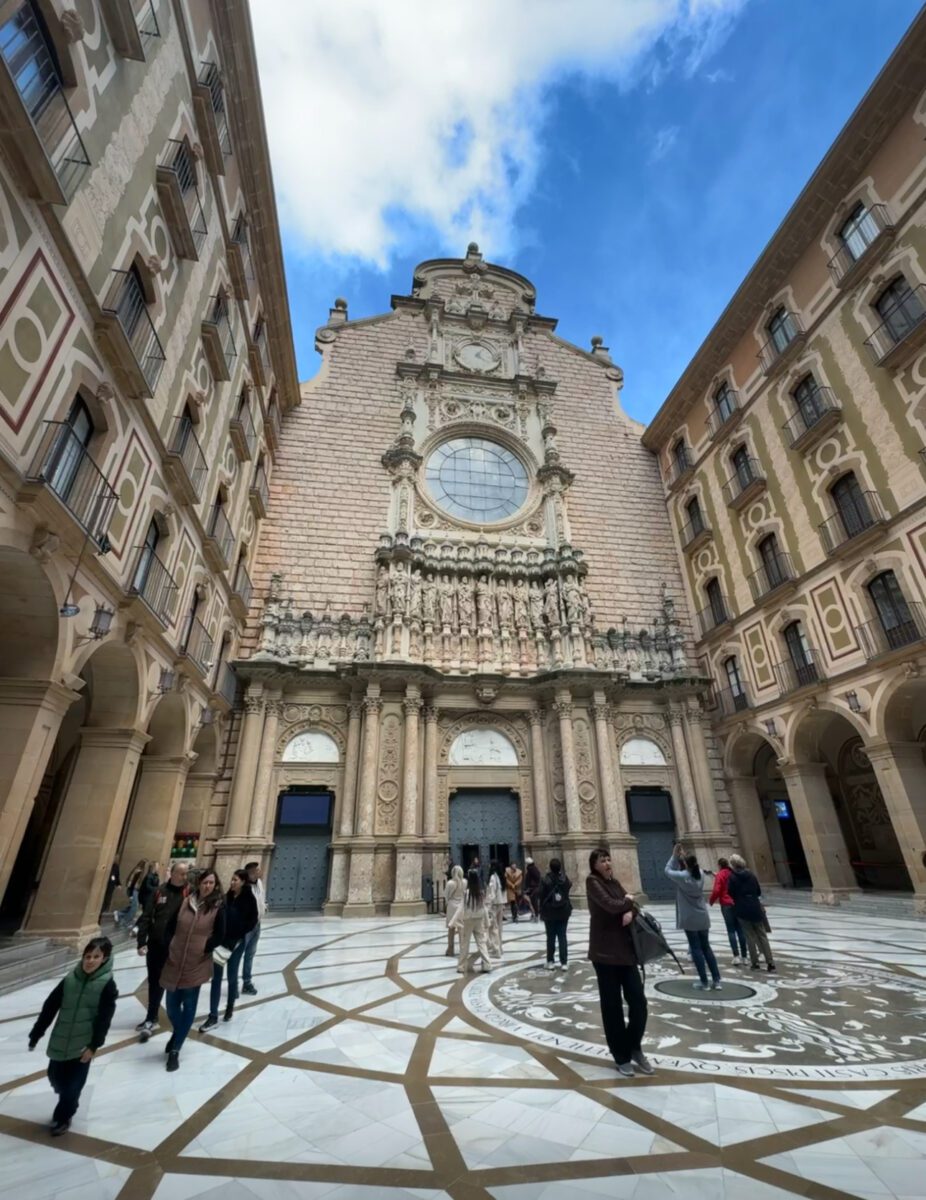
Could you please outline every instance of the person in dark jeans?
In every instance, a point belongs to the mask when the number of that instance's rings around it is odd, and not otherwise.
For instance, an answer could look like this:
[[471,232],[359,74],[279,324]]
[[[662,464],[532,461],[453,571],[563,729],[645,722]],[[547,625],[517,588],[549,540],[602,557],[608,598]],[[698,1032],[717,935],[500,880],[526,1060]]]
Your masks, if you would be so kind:
[[258,909],[258,922],[245,937],[242,972],[243,978],[242,992],[247,995],[257,995],[257,990],[252,981],[253,964],[261,930],[261,923],[266,911],[266,896],[262,878],[262,869],[258,861],[252,861],[245,865],[248,881]]
[[[613,876],[609,849],[602,847],[591,852],[589,860],[590,872],[586,880],[586,892],[590,917],[589,949],[588,954],[597,975],[602,1021],[608,1046],[621,1076],[631,1078],[638,1072],[645,1075],[654,1075],[654,1068],[641,1049],[646,1027],[648,1008],[630,929],[635,911],[634,900]],[[625,1021],[624,1001],[628,1007]]]
[[540,871],[532,858],[528,857],[525,861],[524,884],[523,891],[531,908],[531,920],[536,921],[540,919],[539,906],[539,897],[542,880]]
[[[722,986],[720,972],[709,938],[710,916],[703,890],[703,876],[696,857],[692,855],[685,855],[683,847],[678,843],[665,869],[666,876],[674,883],[676,890],[676,927],[685,932],[700,982],[693,985],[698,990],[720,990]],[[708,982],[708,969],[712,978]]]
[[257,904],[250,887],[246,870],[238,869],[232,876],[224,904],[225,922],[225,932],[220,944],[223,949],[231,952],[226,965],[214,960],[210,996],[210,1010],[206,1020],[199,1028],[199,1033],[206,1033],[217,1025],[223,975],[227,973],[227,1001],[223,1019],[226,1023],[231,1020],[238,995],[238,971],[246,945],[246,935],[257,926],[258,916]]
[[176,926],[177,916],[182,902],[188,892],[188,863],[182,860],[173,864],[167,883],[156,888],[149,898],[138,924],[137,945],[139,955],[146,956],[148,999],[146,1017],[136,1027],[141,1042],[146,1042],[157,1027],[163,991],[160,981],[161,973],[167,961],[169,945]]
[[558,945],[560,967],[565,970],[568,960],[567,927],[572,908],[570,897],[571,882],[565,874],[560,859],[550,859],[549,870],[540,883],[538,899],[539,915],[545,925],[547,946],[546,957],[546,965],[549,970],[555,969],[554,956]]

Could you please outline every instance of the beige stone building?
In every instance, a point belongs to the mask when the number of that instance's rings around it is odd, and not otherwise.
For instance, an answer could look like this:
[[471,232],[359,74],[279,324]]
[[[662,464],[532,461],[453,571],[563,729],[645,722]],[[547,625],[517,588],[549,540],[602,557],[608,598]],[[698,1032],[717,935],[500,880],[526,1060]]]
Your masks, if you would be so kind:
[[212,797],[236,686],[232,669],[252,592],[250,575],[278,447],[281,414],[299,402],[275,210],[248,13],[244,1],[128,0],[9,0],[0,6],[0,781],[0,927],[75,939],[96,928],[112,861],[166,860],[186,833],[185,851],[196,853]]
[[682,581],[655,459],[620,406],[621,373],[597,338],[586,351],[557,337],[555,320],[539,315],[529,280],[485,261],[473,244],[463,260],[434,260],[417,267],[409,294],[393,297],[391,313],[353,322],[339,300],[316,337],[323,365],[286,423],[256,569],[257,586],[267,597],[238,670],[247,687],[234,778],[227,798],[219,791],[209,831],[223,866],[257,855],[268,861],[270,899],[279,909],[325,903],[329,913],[407,912],[422,906],[422,879],[442,877],[445,860],[563,856],[573,878],[583,877],[588,849],[607,838],[627,883],[658,893],[676,828],[710,856],[733,844],[734,833],[719,763],[698,699],[704,684],[695,667]]
[[926,78],[926,16],[921,15],[857,109],[647,430],[643,444],[659,455],[689,602],[698,615],[698,662],[715,686],[714,719],[740,840],[764,882],[812,886],[816,898],[830,903],[859,888],[926,892],[926,765],[926,201]]

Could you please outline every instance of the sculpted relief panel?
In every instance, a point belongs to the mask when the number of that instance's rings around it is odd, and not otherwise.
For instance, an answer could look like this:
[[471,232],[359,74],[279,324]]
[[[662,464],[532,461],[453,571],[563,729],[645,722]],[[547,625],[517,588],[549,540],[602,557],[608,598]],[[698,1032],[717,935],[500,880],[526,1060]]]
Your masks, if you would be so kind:
[[514,747],[507,737],[494,728],[469,729],[458,735],[452,745],[449,757],[450,766],[518,766],[518,757]]

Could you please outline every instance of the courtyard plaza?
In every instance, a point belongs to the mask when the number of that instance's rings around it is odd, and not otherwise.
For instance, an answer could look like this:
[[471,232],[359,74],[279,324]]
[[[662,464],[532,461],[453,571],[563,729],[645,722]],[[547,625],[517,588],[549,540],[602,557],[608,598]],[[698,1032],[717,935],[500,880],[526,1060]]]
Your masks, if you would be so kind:
[[0,1195],[31,1200],[192,1200],[209,1196],[229,1200],[478,1200],[557,1200],[597,1196],[651,1200],[920,1199],[926,1177],[926,928],[912,917],[816,907],[793,900],[769,907],[777,974],[732,967],[724,931],[715,916],[712,939],[725,973],[723,991],[698,994],[669,906],[653,906],[687,971],[683,979],[668,959],[647,971],[650,1018],[645,1047],[658,1071],[654,1076],[619,1080],[603,1043],[594,974],[586,959],[588,914],[575,912],[569,926],[571,963],[565,972],[544,969],[544,926],[526,921],[505,925],[504,963],[489,973],[460,977],[447,950],[443,918],[367,919],[267,916],[255,965],[256,997],[243,996],[232,1020],[209,1035],[191,1034],[176,1075],[164,1072],[165,1027],[144,1046],[132,1032],[143,1014],[144,964],[131,947],[118,949],[115,970],[121,995],[107,1044],[95,1060],[70,1134],[52,1143],[47,1130],[53,1102],[41,1049],[28,1052],[27,1034],[53,979],[0,996]]

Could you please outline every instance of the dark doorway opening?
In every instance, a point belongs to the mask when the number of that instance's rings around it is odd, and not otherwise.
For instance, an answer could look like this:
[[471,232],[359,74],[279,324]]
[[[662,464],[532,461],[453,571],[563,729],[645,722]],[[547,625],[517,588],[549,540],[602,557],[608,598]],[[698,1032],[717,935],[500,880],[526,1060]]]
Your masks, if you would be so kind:
[[664,873],[666,864],[672,853],[676,838],[676,830],[671,795],[665,788],[632,787],[626,793],[630,833],[637,839],[638,860],[642,888],[651,901],[671,901],[674,896],[673,886]]
[[275,833],[276,846],[270,865],[267,896],[269,906],[274,909],[288,911],[321,909],[327,896],[332,814],[334,807],[334,795],[330,790],[319,788],[293,788],[279,794]]

